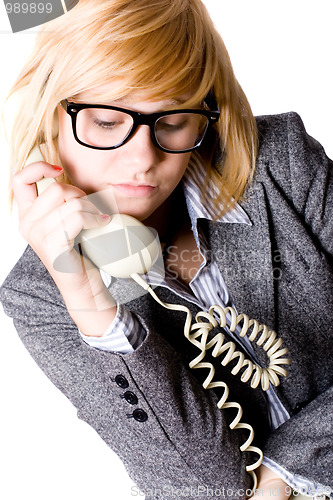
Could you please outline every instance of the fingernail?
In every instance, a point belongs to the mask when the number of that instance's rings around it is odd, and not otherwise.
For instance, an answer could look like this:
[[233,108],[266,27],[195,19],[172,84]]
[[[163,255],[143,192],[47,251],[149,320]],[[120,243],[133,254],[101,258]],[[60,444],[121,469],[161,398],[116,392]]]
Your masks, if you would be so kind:
[[101,214],[101,218],[106,220],[109,219],[110,219],[110,215],[105,214]]
[[59,166],[55,165],[52,165],[52,166],[55,170],[59,171],[59,172],[63,170],[63,168]]

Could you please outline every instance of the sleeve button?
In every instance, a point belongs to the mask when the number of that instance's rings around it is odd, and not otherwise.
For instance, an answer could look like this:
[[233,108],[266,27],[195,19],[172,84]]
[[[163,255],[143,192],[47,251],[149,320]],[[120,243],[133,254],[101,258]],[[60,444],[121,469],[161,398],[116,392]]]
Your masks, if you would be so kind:
[[124,393],[124,397],[126,401],[130,404],[134,405],[138,403],[138,399],[136,395],[131,391],[127,391]]
[[122,375],[118,375],[115,377],[115,381],[118,386],[123,389],[126,389],[129,385],[129,384],[126,378]]
[[138,408],[139,409],[134,410],[133,415],[134,419],[139,422],[145,422],[148,418],[148,417],[147,413],[143,410]]

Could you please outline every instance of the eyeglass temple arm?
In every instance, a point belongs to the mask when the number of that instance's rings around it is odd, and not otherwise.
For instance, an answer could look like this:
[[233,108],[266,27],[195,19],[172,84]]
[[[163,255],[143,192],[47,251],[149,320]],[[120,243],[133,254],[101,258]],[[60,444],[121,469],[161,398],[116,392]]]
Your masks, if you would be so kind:
[[204,100],[204,103],[208,106],[209,110],[213,111],[217,110],[216,111],[220,112],[219,106],[213,89],[211,89],[207,95]]

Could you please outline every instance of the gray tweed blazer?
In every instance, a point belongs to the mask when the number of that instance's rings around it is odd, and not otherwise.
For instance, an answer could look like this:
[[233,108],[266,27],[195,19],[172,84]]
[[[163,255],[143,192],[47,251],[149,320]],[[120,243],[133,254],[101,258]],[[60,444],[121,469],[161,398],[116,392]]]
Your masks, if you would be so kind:
[[[240,402],[244,410],[242,421],[251,423],[255,431],[255,444],[262,447],[266,455],[290,472],[333,488],[333,363],[332,272],[333,226],[332,215],[333,197],[332,164],[319,144],[307,135],[298,114],[288,114],[258,118],[260,146],[256,175],[242,205],[252,221],[252,226],[199,220],[237,309],[276,330],[290,351],[291,364],[288,375],[276,390],[291,418],[274,432],[270,431],[265,394],[259,389],[254,390],[230,373],[230,368],[217,365],[216,378],[226,381],[230,389],[230,400]],[[238,449],[248,436],[248,431],[230,430],[229,425],[235,414],[233,410],[219,410],[216,405],[219,398],[218,390],[204,390],[201,384],[208,373],[204,370],[190,370],[187,363],[199,353],[183,336],[184,313],[166,311],[146,294],[127,303],[127,307],[140,319],[148,333],[146,340],[134,353],[125,355],[107,352],[90,347],[83,342],[65,307],[60,294],[47,271],[29,246],[1,287],[0,296],[5,312],[13,318],[18,333],[29,352],[54,384],[66,395],[77,409],[78,417],[89,423],[101,437],[121,458],[131,477],[146,494],[147,499],[169,499],[184,496],[207,498],[207,488],[229,489],[228,498],[243,498],[240,489],[251,488],[252,482],[244,467],[253,461],[251,454]],[[115,281],[112,287],[115,296],[135,294],[135,286],[128,282]],[[166,302],[185,303],[167,290],[158,287],[155,291]],[[259,360],[265,365],[267,357],[258,346],[253,345]],[[195,305],[186,304],[195,315]]]

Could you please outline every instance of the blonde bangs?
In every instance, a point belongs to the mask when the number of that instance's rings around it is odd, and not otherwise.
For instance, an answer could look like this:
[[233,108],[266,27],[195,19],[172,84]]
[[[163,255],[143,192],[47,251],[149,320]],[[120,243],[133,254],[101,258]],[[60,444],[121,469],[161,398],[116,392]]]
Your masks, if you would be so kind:
[[[113,100],[132,93],[146,93],[152,101],[191,93],[191,98],[186,104],[197,103],[202,101],[213,85],[217,69],[217,64],[207,64],[214,53],[213,47],[207,47],[201,17],[194,16],[187,0],[151,2],[148,6],[146,1],[139,0],[134,2],[109,2],[109,8],[101,11],[84,31],[78,17],[71,36],[72,50],[76,55],[70,66],[68,60],[66,74],[70,71],[70,86],[64,97],[72,97],[84,90],[88,90],[110,82],[115,83],[111,93],[97,94],[95,98]],[[98,3],[92,8],[98,10]],[[59,60],[62,55],[58,53]]]

